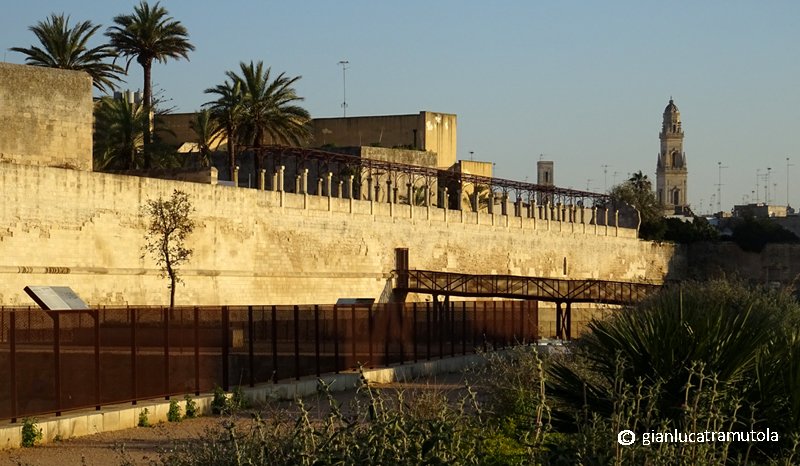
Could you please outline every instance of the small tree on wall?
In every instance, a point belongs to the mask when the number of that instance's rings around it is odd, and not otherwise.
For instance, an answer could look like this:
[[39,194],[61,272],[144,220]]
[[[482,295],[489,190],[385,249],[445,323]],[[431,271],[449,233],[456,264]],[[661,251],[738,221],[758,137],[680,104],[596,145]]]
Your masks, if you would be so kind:
[[142,258],[149,252],[161,269],[161,278],[168,278],[170,282],[170,308],[174,307],[176,284],[182,282],[178,269],[189,260],[193,251],[185,247],[185,239],[194,230],[195,222],[189,217],[194,211],[186,193],[174,189],[171,198],[165,200],[160,196],[154,200],[148,200],[142,208],[144,215],[148,218],[147,232],[145,238],[147,244],[143,247],[145,251]]

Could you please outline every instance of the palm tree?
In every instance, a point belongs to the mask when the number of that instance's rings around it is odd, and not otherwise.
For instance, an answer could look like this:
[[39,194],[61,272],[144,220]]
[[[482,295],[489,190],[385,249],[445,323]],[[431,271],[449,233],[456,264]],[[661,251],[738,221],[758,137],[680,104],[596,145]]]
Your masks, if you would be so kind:
[[644,175],[641,170],[638,172],[633,174],[633,176],[628,180],[632,185],[636,189],[640,191],[650,191],[652,188],[652,183],[648,179],[647,175]]
[[244,117],[244,96],[242,92],[240,83],[236,82],[232,83],[225,81],[225,83],[205,90],[205,94],[216,94],[219,96],[217,100],[204,104],[208,105],[213,117],[224,130],[227,138],[228,163],[230,176],[230,180],[233,181],[233,174],[236,163],[236,142],[240,126]]
[[100,170],[108,168],[135,169],[140,168],[143,137],[145,130],[149,128],[149,114],[142,105],[130,104],[125,95],[124,99],[102,98],[95,111],[95,147],[94,152],[96,169]]
[[[263,145],[269,136],[270,142],[298,145],[312,136],[306,124],[311,118],[307,110],[295,104],[305,99],[297,95],[293,86],[302,76],[291,78],[282,73],[271,82],[270,78],[271,68],[265,70],[261,61],[254,65],[252,61],[248,64],[240,63],[241,76],[229,70],[226,74],[233,82],[240,85],[243,94],[244,122],[242,128],[251,139],[254,146],[258,147]],[[261,156],[258,152],[255,157],[255,172],[259,174],[261,167]]]
[[199,167],[209,167],[211,162],[210,157],[212,150],[211,146],[224,128],[219,123],[213,116],[210,109],[204,109],[199,112],[190,120],[189,125],[194,132],[197,138],[198,156]]
[[[118,15],[112,21],[117,25],[109,28],[105,34],[109,37],[111,46],[121,55],[127,58],[126,71],[134,57],[144,70],[144,104],[148,109],[152,109],[151,70],[154,59],[165,64],[168,58],[178,59],[182,57],[188,60],[188,52],[195,50],[194,46],[187,41],[188,33],[185,27],[168,15],[167,10],[160,6],[159,1],[151,7],[146,1],[141,1],[138,6],[134,7],[134,14],[128,15]],[[148,110],[148,120],[150,124],[145,130],[144,139],[145,148],[151,143],[150,127],[153,123]],[[149,153],[145,149],[144,160],[145,168],[150,168],[151,162]]]
[[29,48],[13,47],[9,49],[27,55],[26,64],[30,65],[87,72],[92,78],[94,87],[105,93],[107,88],[112,91],[117,87],[111,80],[119,80],[119,74],[123,72],[122,68],[112,63],[105,63],[104,59],[117,57],[116,52],[105,44],[88,49],[86,43],[102,25],[93,26],[90,20],[79,23],[70,29],[69,24],[69,16],[65,17],[63,13],[59,15],[52,13],[50,18],[28,28],[37,36],[43,48],[33,46]]

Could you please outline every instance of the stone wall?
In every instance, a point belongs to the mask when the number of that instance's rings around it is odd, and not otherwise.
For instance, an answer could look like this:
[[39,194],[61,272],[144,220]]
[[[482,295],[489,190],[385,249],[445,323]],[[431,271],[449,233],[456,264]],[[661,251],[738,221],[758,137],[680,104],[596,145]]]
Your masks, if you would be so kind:
[[295,194],[24,165],[0,164],[0,275],[0,305],[33,305],[22,289],[29,285],[70,286],[90,305],[163,304],[168,302],[167,284],[150,258],[142,258],[144,223],[139,206],[159,195],[168,196],[175,188],[187,192],[196,210],[197,229],[188,240],[196,255],[184,271],[185,285],[177,289],[177,305],[331,303],[342,297],[366,297],[386,300],[391,290],[395,247],[409,248],[411,268],[486,274],[510,274],[553,277],[660,281],[664,276],[679,277],[685,273],[685,256],[679,247],[637,240],[635,230],[438,209]]
[[698,279],[717,278],[736,276],[748,281],[777,286],[794,285],[800,275],[800,244],[767,244],[760,253],[742,251],[734,242],[719,242],[717,243],[695,243],[689,246],[688,251],[690,277]]
[[68,71],[31,66],[0,63],[0,162],[61,167],[92,171],[92,78],[84,72]]

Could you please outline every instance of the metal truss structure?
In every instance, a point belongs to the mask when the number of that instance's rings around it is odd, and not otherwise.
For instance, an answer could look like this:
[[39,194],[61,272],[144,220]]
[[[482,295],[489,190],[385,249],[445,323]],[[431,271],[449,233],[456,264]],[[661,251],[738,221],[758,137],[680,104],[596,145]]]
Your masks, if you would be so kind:
[[[590,207],[595,206],[600,207],[608,205],[612,198],[608,195],[477,175],[453,171],[364,158],[356,156],[305,148],[276,145],[244,147],[252,150],[263,166],[275,173],[283,166],[294,166],[297,173],[302,168],[315,168],[317,173],[331,173],[335,181],[347,181],[343,178],[352,175],[377,180],[386,180],[396,190],[402,186],[413,187],[422,185],[426,186],[429,192],[441,192],[447,189],[452,196],[470,186],[488,191],[490,195],[500,195],[522,201],[546,198],[550,203]],[[450,208],[460,209],[460,202],[451,202]],[[371,199],[371,192],[365,192],[366,198]]]

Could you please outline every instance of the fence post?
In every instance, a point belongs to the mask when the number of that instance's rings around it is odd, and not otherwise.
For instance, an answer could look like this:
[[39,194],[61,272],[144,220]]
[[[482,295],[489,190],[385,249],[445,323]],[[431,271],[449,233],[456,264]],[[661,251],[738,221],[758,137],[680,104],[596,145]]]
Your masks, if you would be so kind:
[[194,310],[194,351],[195,373],[195,395],[199,397],[200,391],[200,354],[199,350],[200,346],[199,331],[199,309],[195,305]]
[[351,337],[352,343],[352,350],[353,358],[354,362],[358,363],[358,360],[356,344],[356,308],[355,304],[351,304],[351,321],[352,333]]
[[417,317],[417,304],[415,301],[412,305],[412,311],[413,315],[412,322],[413,320],[412,335],[413,349],[413,353],[414,363],[418,362],[418,350],[417,346],[418,342]]
[[446,302],[447,310],[450,322],[450,349],[451,357],[455,356],[456,333],[455,328],[455,303],[450,301],[447,295]]
[[10,332],[9,336],[10,356],[11,396],[11,411],[12,417],[11,422],[16,424],[18,410],[17,387],[16,353],[16,311],[10,311]]
[[373,328],[373,324],[372,305],[368,309],[368,336],[369,344],[368,348],[369,354],[369,360],[370,368],[374,368],[375,364],[374,365],[373,348],[373,337],[374,333]]
[[248,341],[249,375],[249,381],[250,387],[254,387],[255,383],[254,366],[254,345],[255,331],[254,327],[253,306],[248,306]]
[[339,353],[339,340],[338,317],[338,305],[333,305],[333,322],[334,344],[334,369],[336,374],[340,374]]
[[383,366],[389,366],[390,362],[390,347],[391,331],[392,311],[393,303],[385,303],[383,315],[385,316],[386,323],[384,331],[384,357]]
[[431,360],[431,315],[430,302],[426,302],[426,341],[427,339],[426,348],[426,356],[427,360]]
[[503,350],[508,346],[508,335],[506,323],[506,303],[505,299],[502,303],[501,320],[503,344]]
[[498,350],[497,329],[497,301],[493,301],[493,319],[492,326],[493,334],[492,336],[493,350]]
[[94,343],[95,359],[94,363],[95,367],[95,388],[96,410],[100,410],[101,400],[102,400],[101,393],[100,364],[100,310],[94,310],[93,315],[95,324],[94,329]]
[[405,333],[404,322],[404,315],[405,307],[403,302],[397,302],[396,305],[399,321],[400,336],[398,339],[400,350],[400,365],[403,365],[405,357],[404,350],[404,343],[405,339],[404,337]]
[[462,331],[462,355],[466,355],[467,330],[466,319],[466,300],[462,304],[462,317],[461,321]]
[[521,329],[522,341],[523,345],[527,340],[527,336],[525,330],[525,310],[528,305],[529,301],[522,301],[520,309],[521,325]]
[[515,305],[514,307],[515,302],[513,301],[509,304],[511,304],[511,313],[510,311],[511,324],[510,328],[511,332],[511,344],[512,346],[516,345],[517,341],[516,337],[515,318],[514,311]]
[[[319,378],[321,374],[320,361],[320,345],[319,322],[319,305],[314,305],[314,314],[315,336],[315,356],[316,374]],[[330,182],[330,177],[328,179]]]
[[137,310],[129,308],[131,327],[131,366],[132,374],[131,378],[132,402],[133,406],[137,404],[137,363],[136,350]]
[[170,313],[173,309],[163,309],[164,333],[164,357],[165,361],[164,368],[164,373],[165,399],[169,401],[170,387],[170,383],[169,379],[170,375],[169,361],[170,363],[169,348],[169,333]]
[[278,370],[278,366],[279,362],[278,357],[277,326],[277,306],[273,304],[271,312],[271,323],[272,321],[271,330],[272,349],[273,363],[273,379],[276,384],[279,379]]
[[299,342],[299,306],[295,305],[293,315],[294,319],[294,344],[295,366],[295,376],[296,380],[300,380],[300,365]]
[[222,311],[222,367],[222,387],[225,392],[229,391],[229,348],[230,344],[229,339],[229,317],[230,319],[228,306],[223,306]]

